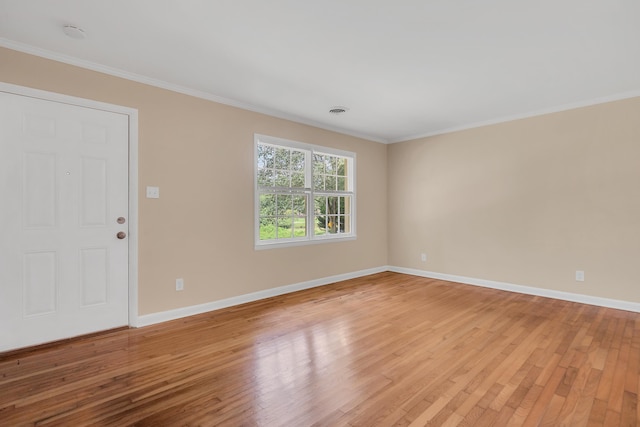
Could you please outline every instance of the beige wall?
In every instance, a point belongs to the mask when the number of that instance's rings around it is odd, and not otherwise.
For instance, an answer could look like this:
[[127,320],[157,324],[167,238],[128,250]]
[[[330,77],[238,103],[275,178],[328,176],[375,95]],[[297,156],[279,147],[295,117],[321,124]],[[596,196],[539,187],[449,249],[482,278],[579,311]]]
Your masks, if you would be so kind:
[[[380,144],[223,105],[5,49],[0,48],[0,81],[139,109],[139,313],[146,314],[204,303],[276,287],[385,265],[387,260],[386,145]],[[253,133],[258,133],[356,152],[357,159],[357,240],[300,247],[255,251],[253,241]],[[156,200],[143,198],[146,185],[160,186],[161,198]],[[185,278],[185,292],[175,292],[175,280],[178,276]]]
[[[386,265],[397,266],[616,299],[640,302],[636,264],[640,257],[640,98],[631,99],[406,142],[387,146],[219,104],[0,48],[0,81],[126,106],[139,109],[140,260],[139,311],[145,314],[194,305],[299,282]],[[357,152],[358,239],[354,241],[260,251],[253,249],[253,133],[258,133]],[[162,198],[152,201],[142,196],[145,185],[159,185]],[[182,293],[174,291],[176,277],[184,277],[187,287]],[[578,269],[586,271],[586,282],[576,283],[573,276]],[[426,263],[419,261],[422,251],[429,257]]]
[[[389,265],[629,301],[640,302],[640,97],[390,145],[388,153],[389,183]],[[575,282],[575,270],[585,270],[586,281],[582,283]],[[421,252],[427,253],[427,263],[420,262]]]

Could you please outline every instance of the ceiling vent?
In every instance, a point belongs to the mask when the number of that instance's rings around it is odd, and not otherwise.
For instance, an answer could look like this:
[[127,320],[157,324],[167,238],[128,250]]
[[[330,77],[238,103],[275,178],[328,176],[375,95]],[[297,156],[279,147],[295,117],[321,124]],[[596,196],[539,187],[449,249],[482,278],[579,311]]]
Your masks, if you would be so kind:
[[342,114],[348,111],[348,108],[340,106],[333,106],[329,111],[329,113],[337,115]]

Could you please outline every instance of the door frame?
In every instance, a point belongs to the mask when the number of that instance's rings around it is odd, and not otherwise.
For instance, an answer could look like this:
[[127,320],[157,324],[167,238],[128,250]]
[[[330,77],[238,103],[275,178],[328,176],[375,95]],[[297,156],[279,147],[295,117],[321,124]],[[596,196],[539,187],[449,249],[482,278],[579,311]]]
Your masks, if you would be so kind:
[[129,185],[128,210],[128,315],[128,326],[133,327],[138,327],[138,113],[137,109],[76,97],[7,83],[0,81],[0,92],[24,96],[71,105],[127,115],[129,119],[128,166]]

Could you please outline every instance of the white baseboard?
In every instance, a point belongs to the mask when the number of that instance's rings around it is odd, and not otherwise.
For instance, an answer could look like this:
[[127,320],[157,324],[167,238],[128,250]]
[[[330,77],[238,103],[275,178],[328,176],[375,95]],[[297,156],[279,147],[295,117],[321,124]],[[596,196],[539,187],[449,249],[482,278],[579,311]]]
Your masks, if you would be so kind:
[[376,268],[368,269],[355,272],[337,275],[261,291],[207,303],[139,316],[133,326],[142,327],[234,306],[263,299],[338,282],[387,271],[466,284],[519,293],[587,304],[623,310],[640,313],[640,303],[596,297],[592,296],[519,285],[508,283],[427,271],[393,266],[382,266]]
[[141,327],[195,315],[255,301],[289,293],[321,286],[333,283],[387,271],[390,269],[386,266],[382,266],[376,268],[368,269],[355,272],[337,275],[290,285],[265,290],[198,305],[181,308],[139,316],[133,326],[137,327]]
[[408,268],[389,266],[388,271],[460,283],[507,291],[530,295],[539,296],[580,303],[617,309],[640,313],[640,303],[596,297],[587,295],[566,292],[526,286],[494,281],[440,273]]

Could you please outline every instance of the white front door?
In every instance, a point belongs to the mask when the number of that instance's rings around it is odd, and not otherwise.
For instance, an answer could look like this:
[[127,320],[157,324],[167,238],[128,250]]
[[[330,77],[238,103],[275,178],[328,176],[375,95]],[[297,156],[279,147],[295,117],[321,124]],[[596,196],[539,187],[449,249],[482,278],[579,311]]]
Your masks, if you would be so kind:
[[0,352],[126,325],[128,320],[128,159],[129,124],[127,115],[4,92],[0,92]]

